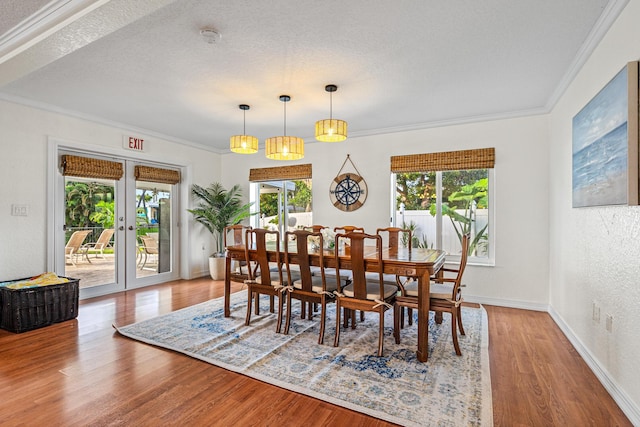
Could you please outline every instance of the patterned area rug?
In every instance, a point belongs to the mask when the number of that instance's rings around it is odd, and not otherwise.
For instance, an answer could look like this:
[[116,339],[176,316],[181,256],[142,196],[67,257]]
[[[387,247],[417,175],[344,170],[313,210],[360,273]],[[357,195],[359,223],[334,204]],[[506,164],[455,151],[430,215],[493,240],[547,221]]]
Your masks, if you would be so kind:
[[252,315],[251,326],[245,328],[246,292],[231,295],[231,317],[224,318],[222,299],[213,300],[168,314],[117,329],[122,335],[154,345],[179,352],[229,370],[272,384],[401,425],[440,426],[492,426],[492,406],[488,351],[488,329],[485,309],[462,308],[466,335],[459,338],[463,356],[456,356],[451,341],[449,315],[440,326],[430,317],[428,363],[418,363],[416,357],[417,325],[407,326],[401,332],[402,344],[396,345],[393,338],[393,310],[386,311],[384,357],[377,357],[377,313],[367,313],[365,322],[341,332],[339,347],[333,347],[335,328],[335,305],[329,305],[324,345],[318,345],[319,319],[317,314],[311,322],[294,315],[301,305],[294,301],[294,314],[288,335],[275,333],[276,315],[268,312],[268,298],[261,299],[261,316]]

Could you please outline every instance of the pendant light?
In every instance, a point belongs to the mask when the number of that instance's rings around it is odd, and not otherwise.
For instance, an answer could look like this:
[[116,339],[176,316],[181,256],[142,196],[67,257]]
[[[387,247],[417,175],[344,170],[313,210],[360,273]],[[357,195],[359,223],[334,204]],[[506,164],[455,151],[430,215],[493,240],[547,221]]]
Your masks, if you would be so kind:
[[265,139],[265,150],[267,158],[275,160],[297,160],[304,157],[304,141],[302,138],[291,136],[286,136],[286,103],[290,101],[291,97],[287,95],[280,95],[279,99],[284,103],[284,136],[278,136]]
[[243,104],[239,105],[239,109],[243,110],[243,135],[235,135],[230,138],[230,150],[233,152],[243,154],[252,154],[257,152],[259,144],[257,137],[246,135],[246,111],[250,109],[250,105]]
[[347,137],[347,122],[332,118],[332,93],[337,91],[337,86],[331,84],[326,86],[325,85],[325,90],[330,93],[330,117],[331,118],[317,121],[315,125],[315,136],[318,141],[325,142],[337,142],[344,141]]

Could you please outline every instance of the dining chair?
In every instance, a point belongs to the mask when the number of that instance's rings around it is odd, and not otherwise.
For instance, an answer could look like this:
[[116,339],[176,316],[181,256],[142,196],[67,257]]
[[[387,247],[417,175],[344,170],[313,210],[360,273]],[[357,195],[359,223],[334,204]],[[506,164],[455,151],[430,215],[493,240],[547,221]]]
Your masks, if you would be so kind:
[[[387,249],[391,255],[397,256],[398,250],[402,247],[407,247],[410,253],[411,249],[412,235],[412,230],[398,227],[388,227],[384,228],[379,228],[376,230],[376,234],[382,236],[383,246],[385,243]],[[411,281],[416,280],[414,277],[384,274],[384,283],[397,285],[399,289],[400,295],[406,295],[404,286]],[[409,318],[409,324],[412,324],[412,309],[408,308]],[[404,310],[401,310],[401,327],[404,327]]]
[[[245,245],[246,231],[253,228],[250,226],[238,224],[225,227],[223,237],[224,247],[231,246],[241,246]],[[249,278],[248,273],[243,272],[243,267],[249,268],[246,260],[234,260],[236,267],[231,269],[230,274],[230,280],[238,282],[243,282]]]
[[[460,356],[462,354],[459,345],[457,332],[459,328],[461,335],[465,335],[462,321],[461,310],[462,297],[461,292],[461,282],[467,263],[470,234],[464,234],[461,243],[462,249],[460,262],[458,268],[441,268],[437,274],[434,283],[430,283],[430,303],[429,310],[434,311],[436,324],[442,323],[442,314],[447,311],[451,316],[452,338],[456,354]],[[400,344],[400,311],[404,307],[418,309],[418,282],[414,281],[405,285],[405,295],[398,296],[394,304],[394,335],[396,344]],[[446,274],[456,273],[451,277],[446,277]]]
[[100,254],[102,259],[105,259],[104,254],[104,250],[109,244],[114,234],[115,229],[104,229],[101,233],[99,237],[96,242],[88,243],[83,245],[83,251],[87,261],[91,262],[88,255],[88,250],[98,251],[94,254],[94,258],[98,259],[98,253]]
[[[335,235],[335,245],[337,249],[340,240],[345,239],[349,244],[348,249],[342,253],[336,249],[335,254],[335,262],[337,271],[346,263],[350,263],[352,274],[352,282],[343,287],[337,282],[338,288],[336,292],[336,330],[334,344],[337,348],[339,343],[341,324],[341,309],[344,309],[345,320],[350,316],[352,321],[352,329],[356,327],[355,318],[355,310],[374,312],[379,313],[379,331],[378,356],[383,356],[384,326],[384,312],[392,307],[397,293],[397,286],[384,283],[383,273],[382,238],[378,235],[371,235],[361,232],[353,232]],[[368,262],[373,262],[378,278],[374,280],[367,280],[365,272],[366,267],[365,256]],[[370,247],[366,244],[374,244],[375,250],[372,254],[368,248],[365,254],[365,247]]]
[[[257,265],[255,269],[248,268],[248,279],[244,281],[247,286],[248,297],[247,310],[245,322],[246,327],[250,324],[253,300],[255,297],[255,314],[259,315],[259,298],[261,294],[270,295],[270,311],[274,313],[274,297],[278,297],[278,314],[276,328],[276,332],[280,333],[282,321],[284,294],[287,281],[283,276],[282,267],[282,254],[280,250],[280,234],[277,230],[255,229],[246,230],[245,241],[253,243],[245,246],[245,260],[249,266],[251,262],[250,247],[255,246],[255,261]],[[267,240],[275,246],[273,251],[276,261],[270,264],[267,252]],[[298,280],[299,276],[293,276],[291,280]]]
[[67,259],[74,267],[76,264],[78,256],[83,254],[83,250],[82,245],[87,236],[91,233],[91,230],[80,230],[74,232],[70,237],[65,246],[65,263]]
[[[301,318],[312,319],[315,308],[319,304],[321,308],[321,319],[318,343],[323,344],[326,321],[327,303],[335,301],[335,296],[334,292],[337,288],[337,280],[328,280],[325,274],[323,245],[324,241],[321,231],[313,232],[305,230],[295,230],[285,234],[285,241],[295,244],[298,270],[293,270],[290,261],[289,245],[285,245],[285,259],[287,274],[287,281],[294,285],[287,287],[287,312],[284,333],[288,334],[290,326],[292,307],[292,298],[301,301]],[[312,272],[311,253],[318,257],[317,271]],[[318,246],[311,251],[309,249],[317,240]],[[299,273],[299,280],[294,280],[294,273]]]

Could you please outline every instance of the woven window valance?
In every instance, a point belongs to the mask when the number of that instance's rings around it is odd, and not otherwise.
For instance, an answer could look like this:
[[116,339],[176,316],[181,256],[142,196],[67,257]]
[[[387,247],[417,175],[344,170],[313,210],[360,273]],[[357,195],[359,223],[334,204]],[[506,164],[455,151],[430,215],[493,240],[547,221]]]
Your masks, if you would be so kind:
[[69,155],[61,155],[61,162],[62,174],[65,176],[73,176],[93,178],[111,179],[118,180],[123,176],[124,172],[122,163],[92,158]]
[[250,169],[249,182],[257,182],[281,180],[285,180],[308,179],[312,178],[312,164],[304,164],[300,165],[277,167]]
[[176,184],[180,182],[180,172],[175,170],[151,167],[138,165],[139,166],[135,166],[134,172],[136,180],[140,181],[153,182],[172,184]]
[[391,172],[427,172],[452,170],[479,169],[493,168],[495,163],[495,148],[486,148],[482,149],[477,149],[434,153],[394,156],[391,157]]

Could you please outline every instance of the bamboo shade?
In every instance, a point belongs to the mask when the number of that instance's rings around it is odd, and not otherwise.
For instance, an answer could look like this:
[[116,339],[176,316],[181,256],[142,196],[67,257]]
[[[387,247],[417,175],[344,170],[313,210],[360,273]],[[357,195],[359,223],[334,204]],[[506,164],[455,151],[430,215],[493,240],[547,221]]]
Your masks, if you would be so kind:
[[277,167],[250,169],[249,182],[257,182],[281,180],[307,179],[312,178],[312,164],[302,164],[298,165]]
[[180,171],[137,165],[134,172],[136,180],[141,181],[154,182],[172,184],[176,184],[180,182]]
[[477,149],[435,153],[419,154],[396,156],[391,156],[391,172],[418,172],[437,171],[493,168],[495,163],[495,148],[491,148]]
[[61,160],[62,174],[65,176],[73,176],[93,178],[113,179],[118,180],[123,176],[124,172],[122,163],[92,158],[69,155],[62,155]]

